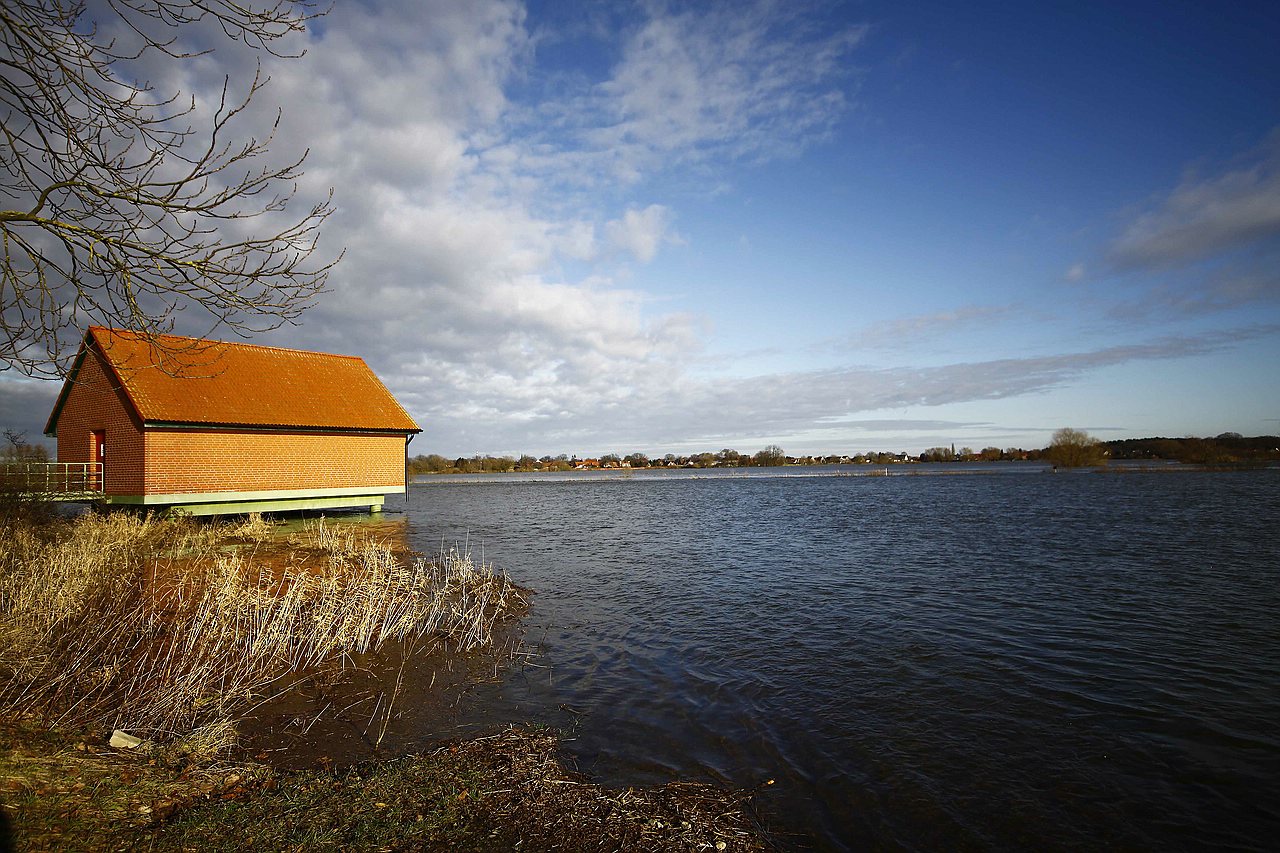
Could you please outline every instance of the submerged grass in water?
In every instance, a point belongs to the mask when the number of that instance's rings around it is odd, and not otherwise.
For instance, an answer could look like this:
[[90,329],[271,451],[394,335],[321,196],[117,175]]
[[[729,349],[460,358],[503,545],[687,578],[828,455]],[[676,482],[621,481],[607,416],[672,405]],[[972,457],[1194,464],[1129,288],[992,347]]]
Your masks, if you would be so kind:
[[413,557],[384,542],[314,523],[291,544],[294,558],[275,568],[255,561],[253,547],[266,539],[260,518],[238,527],[121,515],[88,515],[50,530],[19,525],[7,530],[0,546],[0,641],[8,650],[0,660],[0,713],[75,729],[126,730],[157,741],[231,735],[233,722],[279,678],[381,646],[429,636],[449,638],[462,651],[488,644],[496,621],[523,611],[526,601],[505,575],[454,550],[434,560]]

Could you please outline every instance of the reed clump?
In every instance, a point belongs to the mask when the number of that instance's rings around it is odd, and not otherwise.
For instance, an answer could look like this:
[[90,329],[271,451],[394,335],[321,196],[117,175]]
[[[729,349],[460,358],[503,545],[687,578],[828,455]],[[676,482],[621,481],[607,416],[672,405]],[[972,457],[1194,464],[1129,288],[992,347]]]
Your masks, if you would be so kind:
[[282,678],[341,660],[346,655],[374,650],[384,642],[445,636],[463,651],[490,643],[494,623],[525,608],[525,600],[506,575],[455,550],[430,560],[406,554],[386,542],[316,522],[290,545],[303,555],[270,564],[259,559],[257,548],[271,533],[260,518],[237,526],[115,514],[85,516],[53,527],[13,524],[0,531],[0,650],[0,713],[66,728],[128,731],[155,741],[194,743],[205,753],[234,743],[236,719]]

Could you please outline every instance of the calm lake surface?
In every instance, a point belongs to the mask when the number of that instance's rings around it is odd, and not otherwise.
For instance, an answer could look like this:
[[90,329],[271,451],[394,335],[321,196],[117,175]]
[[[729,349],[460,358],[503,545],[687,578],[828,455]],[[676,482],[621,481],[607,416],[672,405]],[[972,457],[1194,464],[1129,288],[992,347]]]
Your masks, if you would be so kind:
[[611,784],[661,784],[680,777],[749,788],[774,779],[756,798],[763,816],[800,849],[1277,849],[1280,829],[1280,469],[1233,473],[1059,473],[1013,465],[955,476],[811,476],[834,471],[791,469],[745,477],[639,473],[629,478],[524,476],[429,478],[412,485],[404,507],[415,547],[430,553],[458,541],[536,591],[525,642],[538,656],[468,699],[467,725],[527,720],[560,727],[578,769]]

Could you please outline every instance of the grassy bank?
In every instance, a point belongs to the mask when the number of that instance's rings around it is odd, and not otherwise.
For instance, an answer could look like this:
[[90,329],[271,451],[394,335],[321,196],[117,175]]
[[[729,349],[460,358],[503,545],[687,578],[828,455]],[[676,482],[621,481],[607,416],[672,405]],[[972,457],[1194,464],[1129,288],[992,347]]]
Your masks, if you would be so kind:
[[[284,772],[251,758],[237,745],[239,729],[260,705],[309,673],[323,673],[387,644],[410,649],[428,645],[458,657],[491,644],[495,626],[524,612],[525,598],[505,575],[453,551],[427,561],[389,540],[317,522],[283,539],[259,518],[233,526],[122,515],[86,516],[74,521],[9,519],[0,531],[0,808],[20,849],[387,849],[682,850],[761,849],[764,843],[739,796],[704,786],[677,784],[654,790],[606,790],[575,776],[558,761],[554,733],[517,728],[417,755],[339,768]],[[112,748],[107,741],[117,729],[144,739],[140,748]],[[388,721],[399,688],[384,697]]]

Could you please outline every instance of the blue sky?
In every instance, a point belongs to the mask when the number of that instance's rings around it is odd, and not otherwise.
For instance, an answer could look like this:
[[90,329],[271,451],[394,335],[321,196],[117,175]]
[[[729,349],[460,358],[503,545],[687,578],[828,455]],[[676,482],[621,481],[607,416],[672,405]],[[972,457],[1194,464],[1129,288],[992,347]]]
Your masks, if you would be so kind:
[[[406,2],[344,2],[307,35],[307,57],[269,65],[273,81],[247,119],[267,121],[276,104],[285,109],[278,150],[311,149],[302,201],[333,189],[339,210],[325,231],[327,250],[347,249],[326,297],[298,326],[261,337],[261,342],[363,355],[425,428],[412,450],[447,454],[750,451],[775,442],[790,452],[919,451],[932,445],[1042,447],[1059,426],[1081,427],[1102,438],[1280,432],[1280,13],[1267,3],[612,3]],[[4,378],[0,393],[8,421],[37,433],[57,385]],[[225,73],[243,81],[254,57],[227,47],[193,65],[172,84],[206,99]]]

